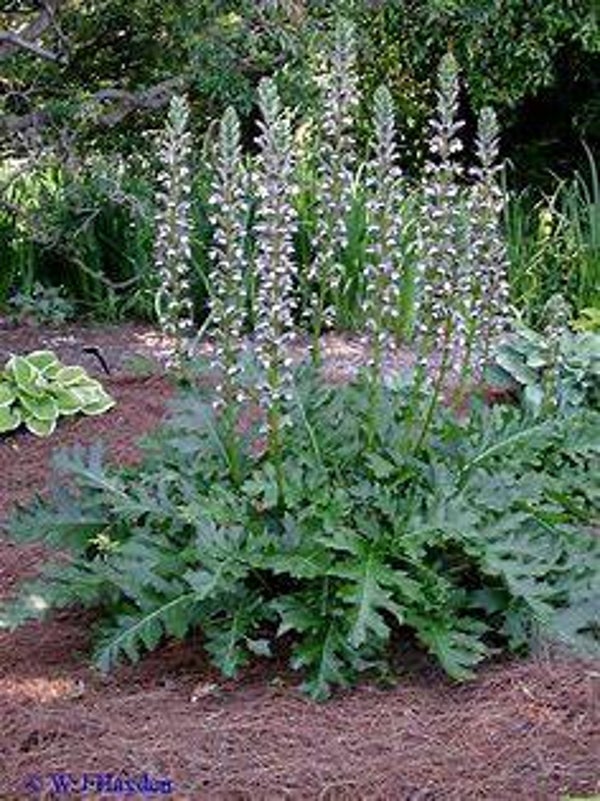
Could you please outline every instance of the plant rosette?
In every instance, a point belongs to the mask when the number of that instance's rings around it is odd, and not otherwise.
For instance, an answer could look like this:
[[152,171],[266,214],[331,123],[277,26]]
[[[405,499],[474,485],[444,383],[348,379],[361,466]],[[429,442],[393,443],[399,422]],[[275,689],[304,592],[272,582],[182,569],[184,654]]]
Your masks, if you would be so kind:
[[48,560],[40,576],[22,586],[14,598],[0,604],[0,632],[75,604],[98,611],[94,642],[94,663],[105,672],[126,659],[134,662],[172,638],[181,640],[200,630],[207,655],[225,678],[235,677],[255,659],[289,653],[291,670],[300,672],[303,689],[320,701],[367,676],[387,680],[395,673],[400,639],[413,638],[457,682],[471,678],[480,664],[504,648],[521,654],[540,642],[555,640],[593,658],[600,652],[595,632],[600,564],[600,540],[587,530],[600,508],[597,484],[600,414],[585,408],[568,417],[557,414],[533,421],[522,409],[477,407],[462,421],[441,403],[433,411],[427,437],[417,443],[415,403],[409,391],[380,388],[374,415],[367,375],[343,387],[326,385],[317,370],[293,372],[293,399],[285,410],[291,424],[282,429],[281,451],[254,453],[262,432],[259,420],[230,436],[234,423],[213,405],[214,395],[207,385],[185,389],[172,404],[170,417],[142,444],[142,459],[132,468],[107,464],[101,445],[77,446],[54,454],[48,495],[14,511],[5,527],[14,542],[41,541],[71,559]]
[[34,435],[45,437],[53,433],[59,417],[78,414],[93,415],[102,414],[114,406],[115,402],[98,381],[89,376],[82,366],[64,366],[53,352],[40,350],[24,356],[12,355],[0,375],[0,434],[11,432],[23,425]]

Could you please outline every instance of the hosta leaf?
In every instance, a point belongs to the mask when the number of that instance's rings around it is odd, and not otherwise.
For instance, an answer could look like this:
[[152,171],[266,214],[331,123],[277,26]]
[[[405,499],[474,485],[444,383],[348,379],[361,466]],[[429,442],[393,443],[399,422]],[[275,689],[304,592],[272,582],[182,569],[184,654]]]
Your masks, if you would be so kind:
[[48,387],[43,379],[39,378],[25,389],[21,387],[17,387],[18,393],[18,399],[21,400],[24,398],[32,400],[44,400],[48,395]]
[[[53,405],[56,400],[57,391],[73,385],[83,394],[78,400],[77,406],[88,405],[90,414],[100,414],[112,405],[112,401],[104,390],[100,382],[88,376],[81,366],[63,367],[54,353],[46,350],[39,350],[25,356],[11,356],[5,369],[5,374],[11,381],[0,382],[6,389],[0,394],[0,407],[14,401],[13,395],[17,395],[18,399],[31,415],[41,420],[51,420],[58,412],[54,412]],[[66,413],[75,413],[75,404],[72,398],[68,401],[63,394],[63,405]]]
[[527,365],[533,369],[536,370],[543,367],[547,365],[549,361],[548,356],[537,352],[539,353],[532,353],[526,357],[526,361]]
[[108,395],[104,395],[96,400],[83,406],[82,410],[84,414],[92,416],[93,415],[97,415],[105,413],[115,405],[115,401]]
[[80,366],[64,366],[56,372],[54,379],[56,382],[64,386],[68,386],[77,385],[89,378],[84,368]]
[[7,374],[13,377],[18,387],[26,391],[31,389],[36,379],[40,376],[40,372],[31,364],[27,361],[26,357],[14,356],[9,359],[5,369]]
[[94,403],[99,399],[97,390],[93,387],[74,385],[67,386],[75,399],[77,399],[83,408]]
[[42,420],[32,416],[28,416],[24,418],[24,422],[28,430],[36,436],[47,437],[52,434],[56,427],[56,419],[50,420]]
[[34,398],[24,393],[20,395],[20,401],[27,413],[26,417],[34,417],[39,420],[44,421],[55,421],[59,414],[58,406],[54,398],[48,396],[41,398]]
[[61,415],[70,416],[82,411],[82,404],[68,388],[53,386],[50,391],[57,404],[58,410]]
[[56,377],[62,368],[63,370],[63,366],[58,360],[54,363],[49,365],[43,369],[42,374],[43,378],[47,381],[55,385],[56,385]]
[[27,361],[36,368],[46,374],[49,369],[60,365],[59,359],[53,351],[44,350],[40,350],[29,353],[26,358]]
[[538,384],[530,384],[525,387],[524,395],[524,399],[526,407],[532,414],[537,415],[542,407],[544,400],[544,389]]
[[503,351],[498,354],[496,359],[498,364],[516,380],[521,384],[526,385],[536,383],[538,379],[538,372],[526,364],[523,359],[519,356],[510,352]]
[[18,409],[11,409],[6,406],[0,406],[0,434],[12,431],[19,427],[22,421],[22,415]]
[[14,389],[10,384],[6,383],[0,383],[0,408],[11,406],[14,402],[17,396],[17,394]]
[[104,388],[101,382],[97,379],[93,378],[86,373],[85,375],[85,379],[82,379],[76,386],[79,388],[84,388],[96,391],[101,394],[105,394]]

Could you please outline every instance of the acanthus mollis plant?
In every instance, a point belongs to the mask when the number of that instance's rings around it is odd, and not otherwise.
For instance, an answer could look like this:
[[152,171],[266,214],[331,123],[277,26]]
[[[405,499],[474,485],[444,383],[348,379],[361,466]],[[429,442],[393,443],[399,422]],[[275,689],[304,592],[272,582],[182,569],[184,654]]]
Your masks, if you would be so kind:
[[471,275],[470,289],[465,299],[468,322],[464,332],[462,377],[464,382],[472,368],[480,377],[490,358],[493,346],[506,328],[509,299],[509,286],[507,272],[509,264],[506,241],[501,228],[501,220],[506,200],[499,178],[503,168],[499,158],[499,128],[495,112],[490,108],[484,108],[479,115],[477,137],[477,152],[478,164],[470,171],[475,180],[469,191],[467,206],[469,225],[468,247],[465,256]]
[[429,144],[430,157],[426,165],[421,214],[420,250],[415,280],[415,331],[418,354],[415,388],[416,395],[424,381],[431,386],[432,393],[419,441],[423,441],[446,376],[452,367],[455,345],[463,339],[463,331],[466,325],[464,300],[469,296],[471,289],[469,270],[464,258],[465,217],[461,204],[461,191],[459,182],[463,169],[457,158],[463,147],[459,133],[464,124],[458,117],[459,91],[458,65],[453,55],[449,52],[441,61],[438,74],[437,103],[436,113],[431,123],[432,135]]
[[397,134],[392,96],[387,87],[381,86],[374,95],[374,119],[375,131],[372,157],[367,166],[366,227],[367,237],[365,275],[365,311],[367,339],[371,347],[371,364],[375,382],[381,379],[382,362],[386,350],[393,349],[396,344],[402,282],[402,254],[399,246],[403,221],[402,208],[402,173],[398,163]]
[[293,136],[290,111],[282,107],[275,82],[264,78],[259,85],[259,106],[262,117],[258,139],[259,152],[254,180],[254,187],[257,198],[255,231],[257,236],[257,248],[255,267],[257,283],[255,340],[258,359],[265,376],[260,387],[260,401],[267,414],[268,448],[276,470],[280,495],[283,482],[281,471],[281,443],[284,403],[289,394],[291,375],[291,362],[287,348],[293,339],[293,319],[295,307],[294,288],[295,271],[293,237],[297,227],[297,215],[293,202],[297,191],[294,175],[295,164]]
[[316,225],[313,260],[307,274],[309,285],[309,298],[307,304],[307,315],[313,336],[313,357],[319,361],[319,341],[322,330],[335,322],[335,300],[339,300],[343,275],[343,267],[340,261],[349,239],[348,220],[352,206],[355,159],[355,145],[353,133],[354,112],[359,100],[354,26],[347,20],[341,19],[336,27],[332,47],[326,58],[322,74],[318,78],[321,92],[320,115],[317,137],[318,156],[316,170]]
[[225,112],[220,122],[213,174],[210,219],[214,229],[210,276],[211,298],[211,314],[215,344],[215,354],[213,365],[221,375],[216,388],[219,406],[230,410],[244,398],[239,380],[242,334],[245,317],[245,272],[246,262],[245,243],[247,232],[249,209],[249,176],[243,160],[239,119],[235,110],[230,107]]
[[160,285],[156,294],[156,308],[160,327],[165,334],[174,339],[175,347],[174,359],[176,366],[180,366],[187,351],[193,328],[193,302],[191,296],[191,199],[191,176],[189,163],[191,159],[191,135],[188,130],[189,110],[186,98],[176,95],[171,101],[164,135],[160,151],[162,170],[159,176],[160,189],[157,195],[155,258]]

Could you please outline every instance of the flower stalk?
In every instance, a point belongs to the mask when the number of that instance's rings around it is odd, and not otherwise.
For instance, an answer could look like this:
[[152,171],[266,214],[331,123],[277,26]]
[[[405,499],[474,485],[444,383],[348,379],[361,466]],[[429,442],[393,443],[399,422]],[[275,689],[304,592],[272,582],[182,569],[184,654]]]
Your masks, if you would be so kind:
[[259,85],[259,106],[262,118],[257,142],[259,149],[255,179],[257,202],[255,228],[258,240],[255,268],[257,277],[256,342],[257,356],[265,376],[259,387],[261,404],[267,413],[268,448],[276,469],[280,501],[283,496],[282,451],[282,428],[284,424],[284,405],[290,394],[292,365],[288,350],[293,338],[293,314],[295,310],[294,283],[293,237],[297,227],[297,216],[293,201],[297,190],[294,176],[295,162],[290,112],[282,107],[275,83],[264,78]]
[[554,414],[561,404],[561,383],[563,364],[561,349],[561,341],[568,328],[568,323],[572,313],[570,306],[561,294],[557,293],[550,298],[544,310],[545,323],[544,332],[547,338],[549,355],[549,363],[544,372],[543,379],[543,395],[542,408],[545,413]]
[[372,157],[367,168],[366,232],[367,236],[365,274],[365,299],[364,308],[367,339],[371,350],[370,365],[374,381],[380,381],[385,353],[398,345],[396,337],[402,279],[402,266],[399,260],[399,243],[402,225],[402,200],[401,171],[398,163],[397,136],[392,95],[383,85],[376,92],[374,98],[374,114],[375,132]]
[[353,199],[353,182],[355,159],[355,145],[352,130],[355,110],[359,99],[354,26],[342,18],[336,27],[333,44],[325,63],[323,72],[318,78],[321,90],[321,117],[319,125],[317,177],[315,251],[307,276],[309,284],[309,299],[307,305],[307,315],[312,334],[312,355],[317,364],[320,360],[320,339],[322,332],[336,322],[336,305],[339,309],[343,275],[341,259],[349,241],[348,221]]
[[396,347],[402,275],[399,261],[402,220],[401,202],[402,198],[401,173],[398,162],[397,139],[393,100],[390,91],[384,86],[380,86],[374,96],[374,138],[371,158],[367,164],[366,193],[366,233],[365,292],[364,309],[366,333],[364,340],[371,350],[368,364],[371,375],[370,386],[370,410],[369,441],[373,441],[376,429],[384,359]]
[[243,399],[242,387],[238,381],[242,343],[242,332],[246,315],[245,270],[245,245],[249,210],[248,191],[248,177],[242,154],[239,117],[231,106],[225,112],[220,122],[210,201],[210,218],[214,231],[209,278],[211,293],[210,303],[215,343],[213,366],[219,370],[222,377],[217,389],[219,406],[234,405]]
[[224,414],[228,436],[228,450],[234,481],[238,481],[240,457],[235,428],[238,417],[239,404],[245,399],[240,379],[242,342],[242,332],[246,315],[245,270],[245,245],[249,210],[248,191],[248,174],[243,161],[239,117],[231,106],[225,111],[219,126],[210,202],[210,220],[214,229],[209,280],[211,291],[210,305],[215,344],[212,366],[218,373],[216,408]]
[[472,367],[478,378],[482,375],[494,343],[506,328],[509,297],[509,287],[507,272],[509,264],[506,241],[501,229],[501,221],[505,208],[505,196],[499,180],[503,167],[499,160],[499,128],[495,112],[490,108],[483,108],[478,121],[477,146],[478,165],[471,171],[476,181],[471,190],[468,206],[470,226],[469,251],[471,262],[471,304],[469,310],[472,322],[466,344],[464,370],[470,369],[469,361],[476,341],[480,343]]
[[191,290],[191,180],[189,163],[191,159],[191,135],[188,130],[189,108],[186,99],[175,95],[170,105],[165,132],[160,150],[160,157],[163,168],[158,178],[160,188],[157,195],[155,258],[160,284],[155,297],[155,302],[159,324],[164,334],[174,340],[174,352],[173,361],[176,368],[180,368],[189,353],[190,342],[194,326]]
[[458,119],[459,82],[457,62],[449,52],[441,61],[438,74],[437,109],[431,124],[430,157],[426,166],[422,213],[421,250],[416,276],[416,334],[418,354],[413,396],[417,399],[424,384],[428,384],[432,389],[422,428],[417,440],[417,447],[424,441],[447,376],[452,367],[454,344],[462,340],[462,332],[466,324],[464,315],[463,294],[468,283],[467,266],[464,262],[464,219],[461,212],[459,180],[463,170],[456,157],[464,149],[458,135],[464,123]]

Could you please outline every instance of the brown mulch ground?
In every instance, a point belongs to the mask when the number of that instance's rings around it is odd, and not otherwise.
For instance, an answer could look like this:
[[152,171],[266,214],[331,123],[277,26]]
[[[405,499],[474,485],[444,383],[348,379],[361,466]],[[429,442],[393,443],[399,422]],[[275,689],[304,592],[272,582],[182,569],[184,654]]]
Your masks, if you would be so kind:
[[[169,645],[137,665],[103,678],[87,666],[91,616],[70,611],[12,633],[0,632],[0,799],[51,798],[52,773],[105,773],[170,778],[176,788],[170,798],[227,801],[293,799],[411,801],[554,801],[565,793],[587,796],[600,792],[598,702],[600,668],[556,654],[542,653],[531,659],[507,661],[484,669],[475,683],[454,686],[423,660],[410,659],[395,688],[383,690],[367,684],[319,706],[301,696],[284,664],[258,665],[236,682],[223,682],[209,666],[198,642]],[[161,360],[160,341],[148,329],[132,327],[53,332],[30,329],[0,330],[0,364],[8,353],[53,346],[66,361],[81,361],[80,343],[101,345],[116,373],[105,382],[119,404],[105,417],[64,421],[50,440],[38,440],[25,433],[0,440],[0,518],[17,502],[44,488],[51,451],[55,446],[104,439],[114,459],[121,461],[136,459],[136,439],[159,422],[172,389],[162,374],[136,378],[124,371],[132,351]],[[20,579],[34,575],[44,552],[41,546],[22,547],[0,541],[0,596],[8,594]],[[85,365],[98,372],[92,360]]]

